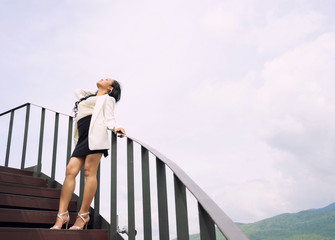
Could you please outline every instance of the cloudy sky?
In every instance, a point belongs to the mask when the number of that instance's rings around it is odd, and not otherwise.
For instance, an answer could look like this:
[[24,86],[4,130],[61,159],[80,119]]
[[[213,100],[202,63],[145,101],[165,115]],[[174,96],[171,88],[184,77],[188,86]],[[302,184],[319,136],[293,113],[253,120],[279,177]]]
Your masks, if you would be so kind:
[[210,195],[234,221],[252,222],[286,212],[294,212],[306,209],[323,207],[335,201],[335,170],[334,166],[335,112],[334,78],[335,74],[335,2],[331,0],[280,0],[276,1],[256,0],[229,1],[224,0],[118,1],[43,1],[32,1],[0,0],[0,42],[1,112],[26,102],[31,102],[70,114],[74,101],[73,90],[77,88],[95,89],[96,80],[107,77],[115,78],[122,83],[122,98],[115,110],[117,120],[126,130],[128,134],[150,145],[174,161]]

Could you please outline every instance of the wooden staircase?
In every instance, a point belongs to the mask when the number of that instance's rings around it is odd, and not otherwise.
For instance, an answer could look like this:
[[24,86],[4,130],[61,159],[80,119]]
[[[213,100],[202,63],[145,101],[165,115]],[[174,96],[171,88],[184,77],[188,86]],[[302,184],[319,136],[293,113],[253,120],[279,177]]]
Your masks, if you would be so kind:
[[[51,230],[49,229],[55,222],[59,204],[60,190],[48,187],[48,180],[39,177],[35,177],[32,171],[23,170],[0,166],[0,238],[5,240],[9,239],[14,240],[18,239],[23,240],[40,240],[44,239],[53,240],[64,240],[69,239],[74,240],[78,239],[85,240],[95,239],[100,240],[108,240],[108,229],[92,229],[92,221],[88,225],[88,230]],[[77,201],[71,201],[68,209],[70,213],[70,226],[75,222],[77,211]]]

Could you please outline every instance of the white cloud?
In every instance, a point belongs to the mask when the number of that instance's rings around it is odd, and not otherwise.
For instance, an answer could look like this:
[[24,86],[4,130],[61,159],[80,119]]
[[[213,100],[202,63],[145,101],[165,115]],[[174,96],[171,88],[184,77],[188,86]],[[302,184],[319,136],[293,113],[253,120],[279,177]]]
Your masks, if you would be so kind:
[[216,9],[213,11],[206,14],[203,18],[202,22],[205,27],[207,27],[209,31],[218,32],[222,34],[227,33],[229,33],[233,31],[237,28],[239,23],[238,21],[238,17],[233,13],[228,10],[225,9],[220,7],[220,8]]
[[312,10],[307,11],[293,11],[283,16],[274,14],[271,10],[267,14],[265,24],[262,26],[254,26],[247,41],[249,41],[257,46],[258,52],[261,54],[276,54],[281,53],[289,48],[293,48],[305,41],[313,34],[318,33],[323,30],[326,23],[326,17],[320,13]]
[[254,1],[230,1],[219,2],[221,3],[215,8],[206,11],[201,18],[199,22],[200,26],[202,26],[205,31],[206,32],[216,37],[220,37],[220,40],[229,41],[236,41],[237,39],[242,40],[243,31],[245,31],[247,26],[250,24],[250,20],[254,18]]
[[335,53],[335,46],[334,42],[335,36],[332,32],[319,37],[314,41],[304,44],[295,49],[284,54],[265,64],[264,70],[261,72],[264,79],[264,84],[258,93],[259,103],[264,104],[264,109],[268,114],[277,116],[275,117],[286,118],[285,114],[289,114],[295,118],[297,117],[309,124],[318,123],[321,121],[331,122],[325,116],[325,114],[332,114],[335,106],[335,99],[332,93],[331,89],[334,84],[332,76],[334,72],[335,61],[334,57]]
[[[235,82],[209,81],[204,85],[194,87],[190,93],[191,106],[188,110],[192,116],[192,109],[201,113],[198,119],[204,124],[204,128],[198,130],[208,146],[204,151],[200,150],[201,142],[194,142],[199,147],[198,156],[190,157],[190,162],[198,161],[199,166],[204,164],[201,159],[206,161],[205,166],[199,169],[185,163],[181,163],[201,184],[211,186],[206,188],[211,193],[211,189],[217,189],[212,196],[232,218],[250,221],[285,212],[297,211],[314,206],[318,202],[320,207],[332,201],[335,196],[335,192],[331,186],[334,179],[334,160],[333,139],[335,139],[335,129],[333,123],[335,115],[335,103],[333,94],[335,69],[335,34],[329,33],[321,36],[279,56],[264,64],[264,68],[259,73],[253,72],[247,75],[243,80]],[[198,176],[205,172],[211,173],[212,184],[203,182]],[[191,129],[196,127],[190,118],[187,128]],[[186,136],[184,141],[191,138]]]
[[[313,202],[329,200],[335,196],[335,191],[325,191],[324,185],[330,186],[329,177],[334,176],[333,165],[335,154],[332,146],[335,135],[335,128],[332,120],[335,116],[335,100],[331,89],[334,89],[335,85],[333,78],[335,71],[335,33],[329,33],[321,36],[286,53],[267,63],[262,73],[264,84],[258,91],[258,103],[263,109],[261,133],[263,131],[264,139],[270,147],[277,149],[281,152],[291,155],[291,157],[277,159],[275,167],[282,173],[283,178],[291,178],[292,185],[286,185],[288,194],[284,194],[285,200],[296,204],[302,196],[310,196],[304,198],[305,207]],[[280,187],[285,189],[285,184]]]

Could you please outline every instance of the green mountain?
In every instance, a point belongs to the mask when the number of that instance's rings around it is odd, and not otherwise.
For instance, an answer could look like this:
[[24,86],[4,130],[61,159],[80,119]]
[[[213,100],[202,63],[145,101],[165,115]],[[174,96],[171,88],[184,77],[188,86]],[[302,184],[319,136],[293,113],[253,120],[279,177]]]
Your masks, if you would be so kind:
[[252,240],[328,240],[335,239],[335,202],[324,208],[318,209],[314,209],[303,211],[293,214],[286,213],[254,223],[246,224],[238,224],[241,230]]
[[[250,240],[335,240],[335,203],[333,203],[324,208],[307,210],[292,214],[288,213],[279,215],[274,217],[262,220],[258,222],[246,224],[241,223],[237,223],[240,229],[248,236]],[[190,240],[200,240],[199,234],[190,235]],[[225,239],[219,231],[216,231],[217,240],[221,240]]]

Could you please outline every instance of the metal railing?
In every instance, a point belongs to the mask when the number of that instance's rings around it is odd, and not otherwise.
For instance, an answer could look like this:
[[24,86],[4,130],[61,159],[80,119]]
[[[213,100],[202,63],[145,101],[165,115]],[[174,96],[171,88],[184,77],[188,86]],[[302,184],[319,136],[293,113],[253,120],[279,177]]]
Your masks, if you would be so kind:
[[[150,180],[149,153],[155,156],[156,164],[158,227],[159,240],[171,239],[169,220],[168,196],[167,187],[167,179],[166,166],[172,171],[173,177],[175,211],[176,233],[178,240],[189,240],[189,227],[188,210],[186,190],[190,192],[197,201],[198,209],[198,217],[201,240],[212,240],[216,239],[216,226],[227,240],[246,240],[248,239],[236,225],[208,195],[175,163],[148,145],[126,134],[127,158],[127,215],[128,227],[127,234],[129,240],[135,240],[136,236],[135,209],[134,143],[138,144],[141,149],[141,172],[143,219],[143,239],[148,240],[153,238],[151,203],[151,185]],[[55,181],[56,159],[58,145],[59,123],[59,116],[62,115],[68,118],[66,153],[64,159],[67,164],[71,155],[72,141],[73,117],[69,115],[60,113],[31,103],[27,103],[7,111],[0,114],[0,117],[10,113],[5,161],[5,166],[9,165],[14,117],[15,111],[22,108],[26,108],[23,137],[23,142],[21,158],[21,169],[25,169],[25,164],[30,115],[30,110],[31,106],[35,106],[41,109],[36,174],[41,176],[42,157],[45,122],[45,114],[46,110],[53,112],[54,116],[53,146],[52,155],[51,179]],[[110,239],[120,239],[118,223],[117,208],[117,149],[117,135],[112,132],[111,137],[110,210],[110,220],[107,228],[109,228]],[[97,173],[98,184],[94,202],[94,220],[100,212],[100,164]],[[84,175],[82,170],[80,177],[79,205],[80,205],[84,187]]]

